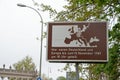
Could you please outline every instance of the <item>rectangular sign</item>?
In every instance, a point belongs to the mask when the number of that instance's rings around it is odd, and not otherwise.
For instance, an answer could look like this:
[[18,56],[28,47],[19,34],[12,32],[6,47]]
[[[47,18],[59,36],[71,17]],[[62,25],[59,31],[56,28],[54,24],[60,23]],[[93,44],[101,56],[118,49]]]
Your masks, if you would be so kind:
[[48,25],[48,30],[47,51],[47,57],[48,61],[53,62],[106,62],[108,61],[108,57],[107,40],[107,22],[49,22]]

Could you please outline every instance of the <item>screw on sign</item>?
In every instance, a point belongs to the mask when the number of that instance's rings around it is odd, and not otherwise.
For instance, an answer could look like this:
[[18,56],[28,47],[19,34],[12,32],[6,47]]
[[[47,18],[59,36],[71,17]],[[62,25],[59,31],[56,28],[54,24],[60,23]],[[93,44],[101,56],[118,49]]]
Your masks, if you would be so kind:
[[39,76],[37,79],[38,80],[42,80]]

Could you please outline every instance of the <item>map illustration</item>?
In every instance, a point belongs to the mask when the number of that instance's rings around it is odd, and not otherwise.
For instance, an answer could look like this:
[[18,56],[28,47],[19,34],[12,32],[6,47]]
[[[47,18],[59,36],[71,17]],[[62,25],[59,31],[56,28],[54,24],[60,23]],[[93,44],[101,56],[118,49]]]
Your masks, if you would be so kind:
[[[84,36],[84,35],[81,34],[86,32],[85,31],[89,28],[89,26],[83,25],[83,28],[79,27],[76,27],[72,26],[72,27],[68,29],[68,33],[69,32],[71,37],[70,38],[66,37],[65,38],[64,43],[67,44],[71,44],[72,41],[75,41],[75,44],[81,47],[97,47],[97,45],[94,45],[91,43],[98,42],[101,40],[99,39],[95,36],[90,38],[90,39],[88,42],[87,40]],[[75,31],[75,28],[77,28],[77,31]]]
[[100,39],[98,36],[93,34],[95,32],[93,31],[89,32],[89,29],[93,26],[89,27],[89,25],[53,25],[52,28],[52,47],[95,47],[99,46],[96,44],[99,43]]

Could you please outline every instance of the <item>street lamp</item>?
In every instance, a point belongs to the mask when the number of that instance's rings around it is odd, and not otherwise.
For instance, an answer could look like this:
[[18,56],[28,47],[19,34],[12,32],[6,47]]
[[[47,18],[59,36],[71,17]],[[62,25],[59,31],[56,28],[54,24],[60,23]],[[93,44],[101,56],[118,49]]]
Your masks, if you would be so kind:
[[22,7],[26,7],[31,9],[38,13],[39,16],[41,20],[41,39],[40,48],[41,46],[40,51],[40,59],[39,72],[39,77],[41,77],[41,71],[42,59],[42,48],[43,38],[42,40],[43,36],[43,20],[41,14],[35,9],[29,6],[22,4],[17,4],[17,6]]

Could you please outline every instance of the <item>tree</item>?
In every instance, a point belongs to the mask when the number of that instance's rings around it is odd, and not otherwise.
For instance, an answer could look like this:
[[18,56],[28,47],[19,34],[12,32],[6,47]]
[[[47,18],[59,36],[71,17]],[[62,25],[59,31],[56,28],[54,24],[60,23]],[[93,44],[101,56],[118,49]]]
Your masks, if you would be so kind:
[[109,80],[115,80],[116,79],[117,80],[119,78],[120,74],[119,70],[120,72],[120,36],[117,35],[120,35],[120,19],[119,22],[113,26],[113,28],[109,33],[109,45],[110,43],[109,52],[109,61],[105,66],[103,69],[104,69],[109,76]]
[[120,67],[120,37],[117,35],[120,35],[120,23],[118,22],[114,27],[113,25],[113,29],[109,31],[109,62],[106,64],[99,64],[91,68],[94,68],[90,70],[93,70],[93,74],[96,74],[98,78],[100,73],[101,75],[101,72],[105,73],[108,77],[109,80],[119,80],[120,72],[119,73]]
[[14,66],[15,70],[23,71],[21,70],[28,71],[35,71],[36,67],[34,62],[33,61],[31,57],[27,56],[26,57],[14,64],[13,63],[13,68]]
[[[15,70],[22,71],[36,71],[36,67],[34,62],[33,61],[31,57],[27,56],[26,57],[14,64],[13,63],[13,68],[14,66]],[[44,74],[42,74],[42,79],[45,80],[52,80],[52,78],[45,77],[47,76]],[[21,78],[17,79],[20,80],[21,80]],[[28,79],[23,79],[26,80]],[[13,78],[13,80],[14,80],[14,79]]]
[[47,5],[42,4],[43,11],[49,11],[50,15],[54,20],[55,21],[84,21],[88,20],[86,21],[103,19],[106,20],[104,19],[109,20],[111,18],[113,18],[118,15],[120,11],[119,10],[120,4],[119,6],[120,2],[119,0],[66,0],[68,1],[68,5],[66,5],[64,6],[65,10],[63,10],[59,12],[58,12],[54,9]]
[[[27,72],[36,71],[36,67],[34,62],[33,61],[31,57],[27,56],[26,57],[14,64],[13,63],[13,68],[18,71],[26,71]],[[10,78],[10,80],[15,80],[15,78]],[[22,80],[22,78],[17,78],[17,80]],[[24,78],[24,80],[28,80],[26,79]]]

